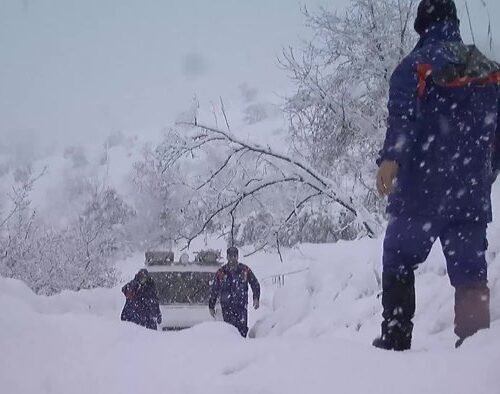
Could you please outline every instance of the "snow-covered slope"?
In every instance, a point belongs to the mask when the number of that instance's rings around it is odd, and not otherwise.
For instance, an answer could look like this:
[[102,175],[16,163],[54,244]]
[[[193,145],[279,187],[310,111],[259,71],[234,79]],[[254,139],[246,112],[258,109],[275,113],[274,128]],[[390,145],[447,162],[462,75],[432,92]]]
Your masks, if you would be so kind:
[[[294,321],[285,313],[277,320],[285,327],[284,334],[243,340],[233,328],[220,323],[207,323],[180,333],[152,332],[133,325],[119,322],[117,305],[119,290],[83,292],[77,295],[66,293],[49,300],[27,295],[30,290],[11,280],[1,280],[0,323],[2,330],[0,337],[0,386],[4,393],[156,393],[160,392],[183,393],[341,393],[440,393],[498,393],[497,367],[500,360],[500,323],[495,321],[491,330],[480,333],[458,350],[453,350],[451,332],[432,334],[426,329],[417,329],[417,344],[414,350],[401,354],[373,349],[369,343],[377,328],[375,295],[368,295],[364,301],[340,301],[355,298],[356,286],[349,286],[336,301],[327,298],[332,289],[317,290],[322,296],[308,298],[307,293],[288,291],[288,297],[275,297],[281,307],[302,310],[301,319]],[[451,315],[421,304],[416,326],[433,325],[435,320],[443,321]],[[419,294],[430,300],[433,290],[439,301],[448,299],[445,286],[436,291],[435,285],[420,284]],[[363,329],[358,332],[355,327],[342,327],[343,321],[364,322]],[[100,312],[82,307],[86,305],[100,305]],[[344,304],[344,308],[335,307],[335,303]],[[322,306],[314,299],[322,299]],[[447,322],[443,328],[451,330]]]
[[255,340],[242,340],[233,328],[217,323],[208,323],[185,332],[169,334],[147,331],[137,327],[90,316],[71,314],[52,316],[36,313],[29,309],[18,308],[2,318],[0,382],[3,393],[121,393],[215,393],[219,394],[232,393],[401,393],[498,393],[497,365],[500,360],[499,325],[476,337],[460,350],[417,350],[402,354],[379,352],[354,337],[348,340],[329,335],[321,338],[267,338]]
[[[490,284],[492,288],[492,328],[477,334],[456,351],[453,347],[454,337],[452,330],[453,292],[446,277],[439,247],[434,249],[428,261],[419,271],[417,278],[417,309],[414,346],[410,352],[398,353],[381,351],[370,347],[371,339],[378,334],[380,318],[379,288],[381,240],[365,240],[327,245],[303,245],[298,249],[284,251],[284,264],[275,255],[255,254],[245,261],[253,268],[263,285],[262,309],[250,313],[256,339],[241,339],[235,329],[220,323],[208,323],[177,333],[153,332],[118,321],[123,300],[119,289],[84,291],[77,293],[66,292],[51,298],[35,296],[19,281],[0,279],[0,386],[2,392],[15,393],[180,393],[375,393],[500,393],[497,370],[500,360],[500,220],[490,226]],[[138,256],[135,262],[128,262],[128,274],[141,264]],[[284,282],[275,279],[286,272]]]

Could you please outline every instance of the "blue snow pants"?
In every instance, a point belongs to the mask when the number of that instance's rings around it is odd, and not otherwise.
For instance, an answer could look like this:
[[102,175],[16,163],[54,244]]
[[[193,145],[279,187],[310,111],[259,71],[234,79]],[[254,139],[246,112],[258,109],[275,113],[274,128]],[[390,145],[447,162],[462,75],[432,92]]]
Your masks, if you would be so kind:
[[447,269],[451,284],[455,287],[466,286],[487,282],[487,265],[485,257],[487,246],[486,233],[487,223],[483,222],[461,221],[456,222],[440,218],[412,217],[391,217],[386,232],[383,249],[383,268],[385,272],[391,272],[395,274],[408,269],[413,269],[426,260],[433,244],[439,237],[447,263]]
[[223,320],[237,328],[240,333],[243,337],[246,337],[248,332],[247,321],[248,313],[246,305],[233,305],[222,305]]

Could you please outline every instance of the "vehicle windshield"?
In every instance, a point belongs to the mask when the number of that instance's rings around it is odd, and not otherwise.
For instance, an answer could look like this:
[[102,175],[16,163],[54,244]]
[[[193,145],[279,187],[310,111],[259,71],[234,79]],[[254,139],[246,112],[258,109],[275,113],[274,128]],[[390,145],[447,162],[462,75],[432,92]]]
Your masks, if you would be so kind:
[[207,304],[210,294],[210,287],[214,274],[213,272],[187,272],[174,271],[170,272],[149,272],[155,282],[160,304],[164,305],[175,304]]

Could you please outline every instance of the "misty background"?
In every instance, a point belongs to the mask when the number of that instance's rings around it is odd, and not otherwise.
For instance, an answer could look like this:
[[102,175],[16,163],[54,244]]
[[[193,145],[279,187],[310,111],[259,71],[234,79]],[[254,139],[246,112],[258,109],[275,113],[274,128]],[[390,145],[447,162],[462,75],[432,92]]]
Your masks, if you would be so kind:
[[[228,99],[238,93],[238,87],[244,82],[253,88],[282,94],[287,88],[287,78],[276,65],[282,46],[298,43],[306,31],[301,13],[301,2],[292,0],[256,1],[201,0],[155,1],[65,1],[3,0],[0,5],[0,130],[3,144],[28,142],[43,146],[83,143],[95,138],[100,139],[113,132],[154,133],[174,120],[176,115],[186,107],[195,93],[201,101],[223,96]],[[325,0],[313,0],[305,3],[311,8],[329,4]]]
[[[276,63],[282,47],[298,45],[309,34],[300,8],[306,6],[312,11],[321,6],[342,10],[346,0],[269,0],[243,1],[219,0],[120,1],[102,0],[79,1],[73,0],[1,0],[0,6],[0,150],[13,153],[19,158],[74,144],[101,143],[107,135],[118,131],[153,135],[173,121],[195,94],[200,101],[218,100],[221,95],[226,101],[240,93],[239,87],[243,84],[275,97],[276,101],[290,90],[290,82]],[[487,16],[480,0],[471,0],[469,4],[477,42],[486,49]],[[465,17],[463,2],[459,0],[464,38],[470,41],[469,27]],[[490,16],[500,15],[500,3],[495,0],[487,0]],[[498,26],[493,26],[495,35],[499,35]]]

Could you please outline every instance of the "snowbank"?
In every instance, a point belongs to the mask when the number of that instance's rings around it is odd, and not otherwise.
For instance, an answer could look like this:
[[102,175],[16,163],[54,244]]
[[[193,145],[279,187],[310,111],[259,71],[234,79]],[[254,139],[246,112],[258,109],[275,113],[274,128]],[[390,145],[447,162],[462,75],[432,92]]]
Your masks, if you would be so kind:
[[122,295],[119,288],[113,289],[97,289],[89,291],[82,291],[78,292],[66,291],[52,297],[42,296],[37,296],[22,282],[14,279],[0,278],[0,296],[2,305],[4,312],[9,312],[13,309],[29,310],[36,313],[45,315],[76,314],[83,314],[114,318],[120,315],[121,309],[124,303]]
[[[365,239],[353,242],[340,242],[334,245],[302,245],[295,252],[295,257],[307,262],[307,269],[285,278],[285,287],[276,290],[271,305],[271,311],[259,321],[254,329],[256,336],[288,336],[308,338],[334,334],[338,337],[356,337],[368,342],[379,330],[381,307],[380,303],[382,239],[374,240]],[[440,244],[436,242],[427,260],[417,271],[416,285],[417,297],[417,310],[415,318],[414,342],[417,347],[429,345],[450,348],[455,339],[453,332],[453,320],[454,292],[447,277],[445,261]],[[491,290],[491,307],[492,321],[500,321],[500,219],[496,219],[488,228],[489,248],[487,254],[489,266],[489,283]],[[492,197],[497,218],[500,214],[500,184],[496,183]]]
[[[251,314],[251,321],[259,320],[255,330],[258,338],[245,340],[231,327],[221,323],[206,323],[179,333],[154,332],[117,320],[123,301],[119,289],[66,292],[51,298],[36,296],[20,281],[0,279],[0,350],[0,388],[7,393],[104,393],[156,393],[166,391],[173,393],[302,393],[306,392],[371,393],[441,393],[498,393],[497,367],[500,362],[500,324],[498,285],[494,285],[492,299],[494,323],[492,329],[479,333],[458,350],[453,350],[452,317],[452,292],[440,265],[439,250],[434,250],[429,263],[418,276],[418,307],[414,350],[401,354],[377,350],[370,346],[371,338],[378,333],[380,303],[377,298],[380,240],[365,240],[354,243],[340,243],[336,245],[303,245],[300,249],[285,251],[285,263],[278,263],[274,255],[254,255],[247,262],[262,279],[264,297],[262,309]],[[272,279],[276,273],[284,273],[288,269],[294,273],[286,276],[281,288]],[[491,265],[494,284],[500,277],[497,259]]]
[[[234,328],[218,322],[206,323],[182,332],[166,333],[150,331],[118,320],[123,301],[120,288],[62,293],[53,297],[35,296],[22,282],[0,278],[0,387],[2,392],[13,394],[46,393],[56,394],[197,393],[361,393],[459,393],[491,394],[500,393],[497,370],[500,361],[500,221],[496,220],[490,227],[490,248],[488,252],[493,328],[478,333],[457,350],[453,349],[453,292],[444,269],[444,261],[438,244],[432,251],[427,263],[419,269],[417,277],[417,312],[415,320],[414,346],[411,351],[402,353],[388,352],[372,348],[370,342],[379,331],[381,306],[379,301],[381,240],[365,240],[327,245],[306,245],[283,252],[284,264],[275,255],[255,254],[245,260],[261,280],[263,291],[262,308],[249,314],[255,339],[242,339]],[[142,263],[142,255],[123,264],[125,276],[131,275]],[[493,198],[498,202],[499,186]]]
[[331,393],[407,393],[498,393],[497,367],[500,361],[500,326],[496,323],[493,328],[474,337],[459,350],[428,348],[419,348],[403,354],[376,350],[354,333],[349,339],[339,337],[332,331],[318,338],[281,336],[247,340],[241,338],[235,329],[222,323],[207,323],[186,331],[175,333],[156,332],[93,315],[76,313],[54,314],[41,313],[28,302],[13,302],[14,298],[4,297],[2,289],[0,324],[2,331],[0,338],[0,387],[5,393],[124,394],[128,393],[155,394],[159,392],[184,393]]

